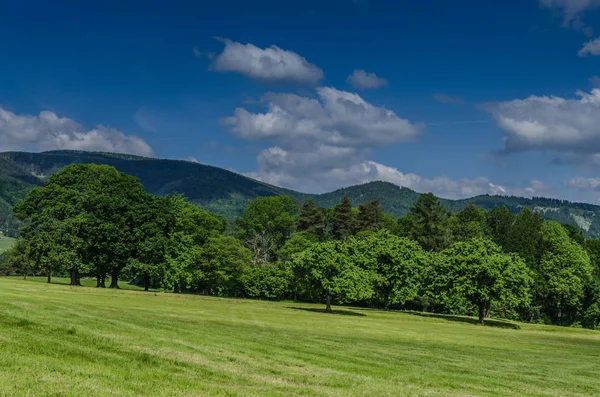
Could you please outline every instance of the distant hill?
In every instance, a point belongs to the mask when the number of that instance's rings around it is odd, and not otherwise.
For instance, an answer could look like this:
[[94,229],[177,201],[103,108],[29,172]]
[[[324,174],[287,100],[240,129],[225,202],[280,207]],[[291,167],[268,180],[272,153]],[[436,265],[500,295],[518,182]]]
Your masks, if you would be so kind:
[[[13,237],[18,230],[18,222],[12,218],[12,206],[26,195],[31,188],[43,185],[45,179],[62,168],[75,163],[86,163],[107,164],[139,178],[149,192],[159,195],[182,194],[192,203],[230,218],[238,216],[251,199],[284,194],[292,197],[300,203],[312,197],[320,207],[331,207],[347,196],[356,205],[378,198],[385,211],[396,216],[404,216],[419,196],[417,192],[385,182],[374,182],[342,189],[325,194],[313,195],[292,191],[267,184],[224,169],[187,161],[154,159],[120,154],[73,151],[52,151],[40,153],[8,152],[0,153],[0,230]],[[441,200],[449,210],[457,211],[472,203],[481,208],[490,209],[504,204],[515,213],[525,206],[538,211],[546,218],[575,225],[583,229],[590,237],[600,237],[600,206],[543,198],[529,199],[525,198],[483,195],[464,200]]]

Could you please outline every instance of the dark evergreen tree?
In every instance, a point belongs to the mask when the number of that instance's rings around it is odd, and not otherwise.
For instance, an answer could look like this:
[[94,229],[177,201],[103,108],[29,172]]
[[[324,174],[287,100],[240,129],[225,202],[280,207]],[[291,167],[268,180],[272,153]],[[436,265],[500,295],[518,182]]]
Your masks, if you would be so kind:
[[437,197],[431,193],[427,193],[420,196],[417,202],[411,208],[409,213],[412,223],[412,238],[418,242],[426,251],[440,251],[447,247],[449,242],[447,230],[447,221],[449,213],[442,205]]
[[367,203],[361,204],[359,205],[358,210],[357,225],[358,231],[376,231],[382,229],[385,225],[385,215],[382,207],[381,207],[378,198]]
[[500,206],[493,209],[487,213],[487,222],[491,239],[506,252],[510,250],[511,232],[512,227],[515,220],[515,216],[509,209],[504,206]]
[[325,236],[326,228],[325,212],[321,209],[317,207],[314,200],[308,200],[301,206],[297,230],[300,232],[304,232],[316,236],[319,240],[323,240]]
[[332,231],[333,237],[337,240],[344,240],[353,235],[356,228],[356,217],[353,211],[351,202],[346,196],[342,202],[335,206],[332,218]]

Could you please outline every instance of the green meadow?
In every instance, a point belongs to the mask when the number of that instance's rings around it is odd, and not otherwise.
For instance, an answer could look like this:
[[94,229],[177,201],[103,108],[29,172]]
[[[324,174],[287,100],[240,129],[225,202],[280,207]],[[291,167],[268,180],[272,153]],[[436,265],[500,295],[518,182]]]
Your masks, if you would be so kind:
[[334,307],[334,314],[323,313],[321,305],[229,299],[126,290],[116,290],[76,287],[6,277],[0,279],[0,396],[134,396],[268,396],[272,395],[341,396],[477,396],[481,395],[548,396],[584,396],[599,395],[600,332],[580,329],[496,322],[491,326],[474,326],[475,319],[459,317],[437,317],[421,314]]

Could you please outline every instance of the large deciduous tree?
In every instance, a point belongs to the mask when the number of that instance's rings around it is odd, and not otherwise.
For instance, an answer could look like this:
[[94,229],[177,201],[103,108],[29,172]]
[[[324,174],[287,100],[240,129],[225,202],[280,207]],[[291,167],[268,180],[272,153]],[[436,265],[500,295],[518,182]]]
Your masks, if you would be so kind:
[[358,265],[363,259],[348,255],[347,243],[343,241],[330,241],[316,244],[293,257],[293,264],[298,274],[303,274],[307,282],[313,289],[326,303],[326,312],[332,313],[331,306],[332,300],[341,303],[371,298],[373,294],[372,282],[373,276],[371,272],[362,268]]
[[362,238],[350,239],[348,243],[350,256],[364,260],[356,264],[371,271],[373,275],[373,284],[376,296],[383,304],[384,310],[389,310],[391,304],[404,303],[415,298],[420,290],[421,280],[421,273],[427,259],[427,255],[415,241],[393,235],[389,231],[383,230],[376,233],[371,233]]
[[587,252],[578,244],[570,238],[566,230],[558,223],[551,221],[543,224],[542,229],[542,248],[543,252],[537,272],[538,279],[542,282],[537,286],[537,297],[542,307],[543,314],[550,317],[556,324],[569,324],[575,321],[578,311],[582,306],[587,287],[591,285],[593,273],[593,269]]
[[[111,287],[118,288],[118,278],[121,271],[128,264],[129,260],[139,255],[138,248],[141,241],[147,239],[145,223],[154,221],[156,215],[149,212],[151,196],[145,192],[143,185],[135,178],[106,165],[79,164],[69,166],[50,177],[45,186],[33,189],[27,197],[13,209],[15,213],[21,220],[29,222],[33,235],[50,230],[61,230],[53,236],[48,235],[53,245],[67,247],[61,243],[67,233],[75,233],[78,241],[68,252],[75,253],[76,260],[91,266],[96,274],[99,288],[104,286],[104,277],[108,272],[111,276]],[[77,227],[67,228],[68,223]]]
[[459,242],[443,252],[443,259],[436,270],[438,295],[443,301],[456,297],[465,299],[477,308],[479,323],[484,325],[484,319],[493,302],[499,303],[506,307],[511,307],[515,308],[528,305],[530,301],[529,289],[532,282],[530,271],[521,258],[515,255],[504,254],[496,244],[489,240],[481,238],[475,238],[466,242]]
[[298,213],[298,208],[296,202],[291,198],[287,196],[276,196],[274,197],[259,198],[250,202],[244,211],[241,217],[236,222],[240,229],[240,238],[253,253],[253,263],[256,264],[266,263],[276,259],[277,251],[282,247],[286,240],[294,230],[296,224]]

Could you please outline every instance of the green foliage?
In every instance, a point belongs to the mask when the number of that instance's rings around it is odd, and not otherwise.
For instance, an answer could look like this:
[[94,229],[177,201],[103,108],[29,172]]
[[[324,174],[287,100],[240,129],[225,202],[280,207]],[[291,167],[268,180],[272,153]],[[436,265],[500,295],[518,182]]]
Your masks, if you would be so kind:
[[402,304],[416,297],[420,289],[422,273],[427,261],[427,256],[416,242],[408,239],[395,236],[388,231],[383,230],[376,233],[369,233],[362,238],[350,239],[347,244],[350,256],[362,260],[359,264],[362,268],[370,271],[373,276],[373,287],[377,297],[383,305],[384,309],[388,310],[391,304]]
[[281,261],[288,261],[292,259],[293,255],[300,253],[309,248],[314,244],[318,242],[318,240],[316,236],[302,232],[295,232],[291,236],[279,251],[278,255]]
[[542,246],[541,243],[542,240],[541,231],[544,220],[537,212],[533,212],[525,207],[516,217],[511,229],[508,245],[505,249],[509,252],[516,253],[523,258],[530,268],[535,268],[540,258]]
[[506,251],[510,250],[511,234],[512,228],[515,221],[515,216],[505,205],[500,207],[497,207],[487,212],[487,224],[491,239]]
[[308,200],[301,206],[297,229],[299,232],[303,232],[312,235],[316,236],[319,240],[323,240],[325,238],[326,228],[326,215],[324,210],[316,206],[314,200]]
[[436,285],[438,296],[442,301],[457,298],[463,298],[478,308],[479,321],[483,324],[486,313],[494,304],[514,308],[528,306],[530,302],[529,289],[532,282],[529,270],[523,261],[517,256],[502,253],[500,248],[490,240],[475,238],[467,242],[459,242],[443,252],[444,260],[440,261],[441,266],[436,269]]
[[294,275],[291,267],[286,263],[275,263],[260,267],[252,266],[246,266],[244,273],[241,277],[245,292],[249,297],[257,299],[276,300],[284,299],[289,293]]
[[236,223],[240,229],[240,238],[253,253],[253,263],[256,264],[269,262],[276,258],[277,252],[283,245],[294,229],[296,224],[298,213],[298,206],[292,198],[285,196],[277,196],[275,197],[259,198],[250,202],[240,218],[236,219]]
[[538,270],[537,276],[540,282],[536,292],[538,298],[544,309],[545,315],[551,318],[557,324],[567,324],[575,321],[578,310],[582,305],[586,290],[586,286],[591,284],[593,269],[590,263],[590,258],[584,249],[570,238],[565,229],[559,224],[555,222],[545,222],[542,227],[542,238],[543,252]]
[[327,304],[326,310],[331,312],[331,298],[340,303],[372,298],[373,292],[371,281],[373,277],[372,273],[358,265],[365,262],[365,258],[354,251],[351,257],[348,252],[348,246],[353,244],[343,241],[316,243],[308,249],[294,256],[293,261],[296,274],[303,274],[308,283]]
[[410,223],[412,227],[412,238],[420,244],[422,248],[428,251],[441,251],[449,244],[449,231],[447,226],[447,222],[449,214],[443,207],[437,197],[430,193],[419,196],[418,200],[411,208],[409,214]]
[[381,229],[385,227],[385,218],[383,208],[380,206],[378,198],[367,203],[360,204],[358,208],[357,225],[357,231],[376,231]]
[[473,204],[460,211],[453,217],[454,222],[450,227],[452,235],[452,239],[455,241],[466,241],[478,237],[482,238],[490,235],[490,230],[487,223],[487,215],[486,211],[478,208]]
[[355,233],[357,225],[356,215],[353,210],[351,201],[345,196],[341,203],[337,204],[333,209],[333,213],[331,221],[332,227],[332,235],[337,240],[345,240]]

